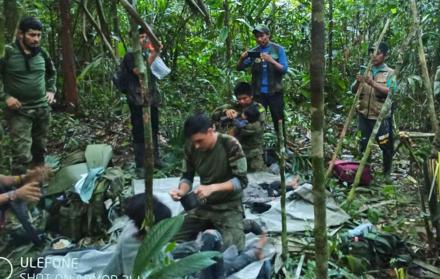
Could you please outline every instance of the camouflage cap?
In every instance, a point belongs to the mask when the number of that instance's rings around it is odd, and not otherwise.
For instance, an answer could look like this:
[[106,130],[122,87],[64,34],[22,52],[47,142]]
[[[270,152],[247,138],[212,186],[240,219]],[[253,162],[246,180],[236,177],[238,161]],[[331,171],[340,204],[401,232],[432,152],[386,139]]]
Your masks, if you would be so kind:
[[252,32],[255,34],[257,33],[261,33],[270,34],[270,30],[269,29],[266,25],[262,24],[259,24],[255,26]]

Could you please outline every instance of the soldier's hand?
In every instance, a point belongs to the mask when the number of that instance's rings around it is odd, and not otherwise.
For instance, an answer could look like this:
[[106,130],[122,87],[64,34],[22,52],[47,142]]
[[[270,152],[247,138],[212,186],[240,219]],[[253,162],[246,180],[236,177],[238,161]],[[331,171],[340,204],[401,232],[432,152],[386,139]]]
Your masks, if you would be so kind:
[[23,182],[24,184],[32,182],[42,183],[46,180],[52,175],[52,171],[50,168],[46,167],[37,167],[27,171],[23,179]]
[[169,194],[174,201],[178,201],[187,193],[184,193],[184,191],[180,189],[176,188],[174,189],[172,189],[169,193]]
[[225,111],[225,115],[230,119],[233,119],[237,117],[238,113],[233,109],[228,109]]
[[20,101],[17,99],[13,97],[10,97],[6,99],[6,103],[9,109],[15,110],[21,108],[22,105]]
[[357,82],[363,82],[364,80],[363,76],[359,74],[357,74],[356,77]]
[[53,92],[48,92],[46,93],[47,99],[49,104],[55,103],[56,102],[55,97],[55,93]]
[[38,182],[33,182],[24,185],[16,190],[16,196],[18,199],[30,202],[38,202],[42,196],[42,193],[40,187],[38,186]]
[[211,185],[201,185],[193,191],[197,196],[199,200],[201,200],[205,199],[211,195],[214,191],[214,187]]

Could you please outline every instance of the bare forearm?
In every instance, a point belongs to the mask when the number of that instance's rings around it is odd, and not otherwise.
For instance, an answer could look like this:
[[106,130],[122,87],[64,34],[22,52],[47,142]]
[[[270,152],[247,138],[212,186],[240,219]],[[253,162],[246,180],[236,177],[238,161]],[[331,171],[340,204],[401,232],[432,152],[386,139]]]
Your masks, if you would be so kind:
[[233,185],[231,180],[228,180],[228,181],[221,183],[212,184],[210,185],[213,189],[213,192],[232,192],[234,189]]
[[0,205],[1,205],[9,201],[9,198],[7,193],[3,193],[5,194],[0,194]]
[[6,176],[0,175],[0,185],[4,186],[8,186],[10,187],[15,186],[19,186],[20,185],[22,181],[22,177],[20,176]]
[[179,184],[178,188],[185,194],[189,192],[191,189],[192,188],[191,185],[186,182],[182,181]]

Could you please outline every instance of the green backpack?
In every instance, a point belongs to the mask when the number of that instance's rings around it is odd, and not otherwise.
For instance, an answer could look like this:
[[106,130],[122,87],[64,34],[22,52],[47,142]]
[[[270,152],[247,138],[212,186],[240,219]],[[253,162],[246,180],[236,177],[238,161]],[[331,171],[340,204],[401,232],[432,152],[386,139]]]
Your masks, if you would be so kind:
[[106,172],[98,181],[96,185],[91,199],[88,204],[82,202],[78,194],[71,192],[67,195],[68,202],[59,207],[59,230],[62,235],[69,237],[76,241],[86,236],[95,237],[105,235],[111,224],[109,218],[110,208],[121,203],[122,191],[124,184],[124,176],[122,170],[115,168],[107,168]]
[[345,255],[356,258],[364,264],[364,269],[367,269],[371,267],[390,267],[388,266],[396,267],[407,266],[412,260],[411,252],[406,243],[394,234],[383,232],[379,232],[373,231],[357,237],[349,238],[344,239],[341,245],[341,250]]

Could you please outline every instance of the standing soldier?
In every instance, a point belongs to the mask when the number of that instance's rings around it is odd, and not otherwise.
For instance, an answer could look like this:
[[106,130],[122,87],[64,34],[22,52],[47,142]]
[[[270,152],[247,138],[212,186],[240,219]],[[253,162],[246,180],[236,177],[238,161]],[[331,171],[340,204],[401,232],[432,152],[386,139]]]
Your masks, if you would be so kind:
[[283,119],[284,110],[283,89],[282,81],[283,75],[288,71],[288,65],[285,51],[283,47],[270,41],[270,32],[267,26],[260,24],[254,28],[253,33],[258,46],[249,51],[242,52],[237,65],[237,70],[243,70],[248,67],[251,67],[252,77],[252,88],[254,96],[257,102],[261,103],[266,110],[269,107],[275,130],[278,131],[278,121]]
[[[358,73],[355,83],[353,87],[353,91],[357,91],[358,87],[361,86],[361,90],[359,100],[357,107],[358,117],[358,125],[361,132],[360,148],[360,152],[364,153],[373,128],[380,113],[382,107],[388,95],[395,93],[397,88],[395,79],[394,70],[390,68],[384,63],[389,49],[387,44],[383,42],[379,44],[377,52],[373,54],[375,48],[370,48],[369,51],[373,56],[372,61],[373,65],[371,71],[365,78]],[[391,109],[381,124],[377,134],[376,139],[383,153],[383,173],[387,176],[391,173],[392,161],[394,151],[393,128],[393,119],[392,121],[393,111]]]
[[33,17],[25,17],[20,21],[16,42],[5,47],[5,55],[0,60],[0,79],[3,83],[3,89],[0,93],[0,98],[8,104],[5,113],[9,124],[12,154],[12,174],[24,174],[30,165],[36,166],[43,165],[46,149],[50,118],[50,104],[54,102],[56,79],[56,71],[54,65],[47,52],[40,45],[43,27],[41,22]]

